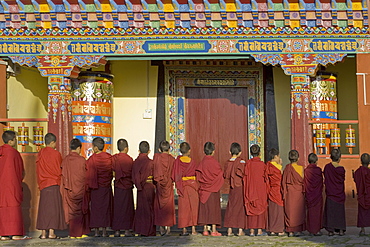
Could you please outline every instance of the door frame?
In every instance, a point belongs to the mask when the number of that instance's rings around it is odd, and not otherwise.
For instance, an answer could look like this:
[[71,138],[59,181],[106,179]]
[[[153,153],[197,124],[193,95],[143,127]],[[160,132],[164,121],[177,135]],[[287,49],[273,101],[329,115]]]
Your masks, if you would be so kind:
[[246,128],[248,128],[248,146],[255,144],[261,145],[261,157],[263,157],[264,143],[264,136],[263,73],[263,69],[262,64],[244,60],[211,60],[211,65],[209,60],[201,60],[183,61],[165,61],[165,91],[166,123],[166,139],[171,143],[171,152],[174,156],[179,154],[179,144],[186,141],[185,113],[186,113],[185,87],[247,87],[248,91],[248,122]]

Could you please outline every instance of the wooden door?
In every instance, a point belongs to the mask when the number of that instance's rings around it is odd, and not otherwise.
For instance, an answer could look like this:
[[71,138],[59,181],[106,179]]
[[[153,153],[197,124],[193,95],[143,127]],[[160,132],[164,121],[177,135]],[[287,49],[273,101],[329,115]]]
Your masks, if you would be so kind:
[[242,157],[248,158],[248,125],[247,118],[248,114],[247,99],[247,88],[239,87],[187,87],[185,90],[186,104],[186,139],[189,143],[191,147],[191,156],[198,162],[204,157],[203,147],[205,142],[210,141],[215,143],[215,157],[221,164],[223,168],[225,163],[230,157],[229,151],[231,143],[238,142],[242,147]]

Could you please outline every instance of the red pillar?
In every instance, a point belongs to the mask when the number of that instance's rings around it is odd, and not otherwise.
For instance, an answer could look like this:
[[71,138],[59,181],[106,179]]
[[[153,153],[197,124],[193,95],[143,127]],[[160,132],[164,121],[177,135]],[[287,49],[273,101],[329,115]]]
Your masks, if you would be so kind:
[[370,54],[356,54],[357,66],[357,83],[358,111],[359,131],[358,135],[359,141],[359,150],[360,154],[365,152],[370,153],[370,130],[369,126],[370,120],[370,68],[369,64]]
[[48,132],[55,134],[57,138],[57,149],[62,155],[64,158],[69,152],[69,143],[72,138],[72,131],[71,98],[71,89],[70,80],[62,76],[48,76],[48,86],[49,90],[48,97]]
[[309,153],[313,152],[312,137],[312,126],[308,122],[311,118],[310,95],[310,79],[308,75],[296,75],[292,74],[291,77],[291,149],[294,149],[298,151],[300,156],[300,163],[305,163],[306,160]]

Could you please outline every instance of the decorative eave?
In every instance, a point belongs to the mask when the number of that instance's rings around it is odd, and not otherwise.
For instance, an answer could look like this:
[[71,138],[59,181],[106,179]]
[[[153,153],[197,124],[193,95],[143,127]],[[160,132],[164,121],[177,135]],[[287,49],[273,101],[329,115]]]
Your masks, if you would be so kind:
[[145,36],[152,35],[149,30],[153,30],[153,34],[174,31],[189,33],[196,29],[194,35],[202,35],[209,30],[240,30],[268,29],[299,30],[312,29],[326,30],[330,28],[337,29],[348,29],[353,32],[368,27],[368,8],[366,0],[358,1],[352,0],[240,0],[123,0],[3,0],[0,5],[0,30],[12,29],[21,35],[29,30],[43,36],[50,32],[51,36],[67,33],[71,30],[83,30],[82,34],[78,31],[76,35],[90,36],[101,35],[101,31],[112,30],[114,34],[133,31],[135,33],[146,32]]

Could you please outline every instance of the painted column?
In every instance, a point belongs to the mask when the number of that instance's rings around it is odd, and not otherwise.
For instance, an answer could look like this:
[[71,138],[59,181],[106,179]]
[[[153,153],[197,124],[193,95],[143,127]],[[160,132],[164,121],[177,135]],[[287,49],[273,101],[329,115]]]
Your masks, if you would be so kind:
[[[0,59],[0,118],[7,118],[7,77],[6,75],[7,63]],[[3,132],[3,128],[5,125],[4,123],[0,123],[0,134],[1,136]],[[0,138],[0,145],[4,144],[3,143],[2,138]]]
[[291,77],[291,149],[295,149],[299,152],[300,156],[301,163],[305,161],[308,154],[312,152],[313,148],[312,143],[312,126],[308,122],[311,118],[310,95],[310,76],[303,74],[292,74]]
[[112,149],[112,130],[111,126],[112,120],[112,107],[113,85],[111,81],[113,79],[113,75],[102,72],[81,72],[79,77],[77,80],[73,80],[73,86],[72,95],[73,99],[72,106],[72,115],[73,137],[80,139],[83,145],[81,154],[87,158],[93,154],[92,145],[92,141],[95,137],[99,137],[103,138],[106,144],[105,147],[105,151],[110,152]]
[[48,132],[55,134],[57,138],[57,150],[61,152],[63,158],[69,153],[69,143],[72,138],[72,127],[71,122],[72,118],[71,111],[71,102],[72,104],[71,95],[71,88],[70,79],[62,76],[48,76],[48,86],[49,90],[48,97]]

